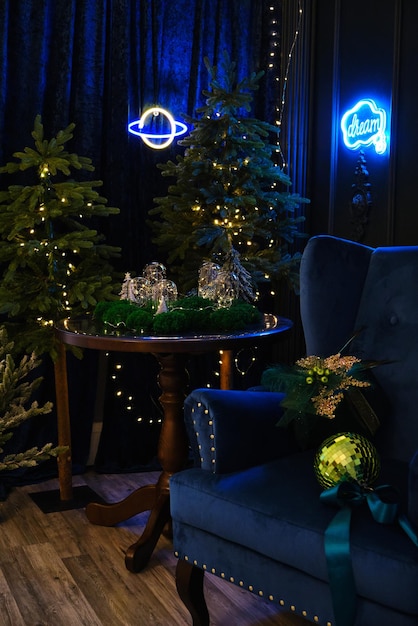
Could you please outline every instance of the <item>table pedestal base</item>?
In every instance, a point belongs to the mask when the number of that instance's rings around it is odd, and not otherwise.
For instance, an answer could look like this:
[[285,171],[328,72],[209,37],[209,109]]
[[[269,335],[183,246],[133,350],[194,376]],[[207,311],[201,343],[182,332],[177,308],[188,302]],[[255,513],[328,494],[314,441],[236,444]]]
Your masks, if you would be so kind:
[[125,551],[125,565],[130,572],[139,572],[147,565],[157,542],[165,526],[170,521],[170,513],[169,494],[167,490],[162,491],[158,482],[156,485],[147,485],[136,490],[122,501],[112,504],[91,503],[86,506],[86,513],[88,520],[92,523],[105,526],[113,526],[144,511],[151,511],[145,528],[140,538]]
[[170,519],[169,488],[169,476],[184,468],[188,454],[188,442],[183,417],[183,406],[188,379],[188,375],[185,366],[187,358],[184,354],[159,354],[155,354],[161,367],[158,380],[162,394],[159,399],[164,411],[164,417],[159,440],[158,457],[163,469],[157,484],[140,487],[120,502],[108,504],[91,503],[86,506],[86,516],[91,523],[107,526],[112,526],[145,511],[151,511],[144,531],[138,541],[127,549],[124,562],[129,571],[138,572],[146,566],[164,527]]

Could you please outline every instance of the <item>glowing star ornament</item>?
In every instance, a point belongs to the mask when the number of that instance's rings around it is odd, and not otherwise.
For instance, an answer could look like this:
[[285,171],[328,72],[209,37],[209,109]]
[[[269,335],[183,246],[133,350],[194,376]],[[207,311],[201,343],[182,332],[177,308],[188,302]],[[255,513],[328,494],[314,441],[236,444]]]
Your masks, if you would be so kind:
[[[160,107],[151,107],[144,112],[139,120],[129,123],[128,128],[129,132],[140,137],[147,146],[153,149],[160,150],[164,149],[171,145],[175,137],[185,134],[188,129],[186,124],[175,119],[168,110]],[[152,128],[158,124],[159,132],[154,128]]]

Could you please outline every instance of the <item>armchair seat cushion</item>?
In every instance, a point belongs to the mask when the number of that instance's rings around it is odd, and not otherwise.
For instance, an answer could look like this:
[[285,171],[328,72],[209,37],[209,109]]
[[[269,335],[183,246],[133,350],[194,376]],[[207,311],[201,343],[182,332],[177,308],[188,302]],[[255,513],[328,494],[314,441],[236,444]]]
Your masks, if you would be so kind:
[[[329,581],[324,550],[324,531],[337,511],[319,500],[321,489],[313,473],[314,452],[310,450],[283,458],[239,472],[219,475],[196,468],[181,472],[171,477],[171,507],[176,539],[176,549],[181,557],[181,531],[183,524],[204,531],[201,536],[215,536],[242,547],[243,560],[248,550],[293,568],[322,581]],[[418,579],[418,550],[397,524],[385,525],[374,522],[366,503],[353,511],[351,527],[351,551],[357,594],[396,610],[414,614],[418,614],[418,596],[413,581]],[[407,465],[399,461],[385,461],[378,484],[390,484],[396,487],[407,484]],[[222,564],[208,562],[208,567],[219,568]],[[240,570],[239,563],[235,563],[236,571]],[[402,494],[402,499],[406,500],[406,494]],[[190,535],[186,542],[190,543]]]

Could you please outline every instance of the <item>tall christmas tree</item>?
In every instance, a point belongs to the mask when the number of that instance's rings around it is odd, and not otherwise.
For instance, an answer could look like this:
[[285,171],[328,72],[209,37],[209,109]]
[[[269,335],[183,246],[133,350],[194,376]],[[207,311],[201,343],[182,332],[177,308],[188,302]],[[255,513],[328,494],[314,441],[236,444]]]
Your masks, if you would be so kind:
[[304,218],[295,214],[297,206],[308,200],[289,192],[290,179],[274,162],[276,147],[271,138],[277,138],[277,127],[249,116],[254,91],[258,89],[263,71],[237,81],[235,65],[226,53],[219,68],[204,60],[210,76],[210,89],[203,91],[206,101],[205,105],[197,110],[198,117],[186,119],[192,128],[188,137],[178,143],[186,148],[184,156],[178,155],[175,161],[159,164],[163,176],[175,178],[175,182],[169,186],[167,196],[155,198],[156,206],[149,213],[159,219],[150,223],[155,233],[155,242],[167,255],[167,264],[180,287],[185,290],[195,285],[198,269],[204,259],[230,264],[231,257],[238,272],[242,268],[249,273],[254,283],[286,277],[293,286],[297,285],[300,254],[291,252],[290,247],[295,237],[301,236],[300,225]]
[[73,170],[94,171],[91,160],[66,151],[65,144],[71,139],[75,125],[71,124],[50,140],[45,139],[41,118],[37,115],[32,136],[36,147],[14,153],[15,160],[0,168],[0,174],[17,175],[24,184],[12,184],[6,190],[0,191],[0,314],[17,351],[40,355],[48,351],[54,359],[56,354],[53,324],[70,313],[76,316],[93,308],[98,301],[112,298],[118,287],[114,284],[111,259],[119,253],[119,249],[105,244],[104,239],[91,224],[93,218],[117,214],[119,209],[106,206],[107,200],[95,190],[103,182],[87,180],[79,182],[70,177]]

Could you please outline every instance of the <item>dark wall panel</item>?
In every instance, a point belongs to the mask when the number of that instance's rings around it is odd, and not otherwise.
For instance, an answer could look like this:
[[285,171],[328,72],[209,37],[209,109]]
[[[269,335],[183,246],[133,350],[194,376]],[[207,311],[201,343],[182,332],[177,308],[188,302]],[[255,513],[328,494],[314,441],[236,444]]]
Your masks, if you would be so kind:
[[395,243],[402,245],[413,245],[418,243],[418,213],[417,190],[418,168],[417,164],[418,122],[417,108],[418,98],[418,3],[413,0],[403,1],[402,16],[402,33],[400,47],[399,70],[398,78],[399,84],[399,96],[397,106],[396,165],[394,220],[393,229]]
[[[310,213],[310,233],[326,232],[361,241],[370,245],[411,244],[418,242],[418,216],[414,209],[415,185],[415,146],[418,140],[418,126],[415,113],[418,88],[416,69],[418,62],[418,47],[416,35],[418,20],[418,4],[413,0],[317,0],[314,4],[312,23],[312,126],[310,138],[310,195],[312,202]],[[374,145],[361,147],[357,150],[348,149],[344,144],[340,122],[345,110],[352,108],[361,98],[372,98],[387,114],[387,132],[388,150],[383,154],[377,154]]]

